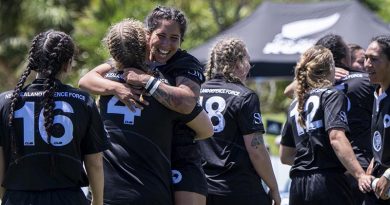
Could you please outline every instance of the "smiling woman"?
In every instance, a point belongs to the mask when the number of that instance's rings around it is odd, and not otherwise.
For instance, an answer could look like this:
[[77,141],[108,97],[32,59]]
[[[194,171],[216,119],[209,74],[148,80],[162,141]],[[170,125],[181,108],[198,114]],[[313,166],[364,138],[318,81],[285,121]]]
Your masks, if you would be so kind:
[[[390,153],[389,149],[390,137],[390,92],[389,88],[390,84],[390,35],[375,37],[369,45],[366,51],[364,64],[369,76],[371,82],[379,85],[374,93],[375,97],[375,100],[371,125],[372,149],[374,157],[368,169],[371,171],[373,176],[378,178],[375,189],[375,195],[373,192],[369,193],[369,198],[366,199],[370,202],[365,204],[386,204],[387,201],[383,201],[390,197],[386,194],[389,188],[390,169],[387,168],[390,166]],[[376,196],[381,197],[378,200]]]
[[178,23],[174,21],[166,20],[162,20],[160,24],[162,24],[158,28],[151,32],[150,37],[149,45],[150,55],[149,59],[164,64],[176,53],[180,46],[181,41],[181,37]]
[[380,92],[386,91],[390,84],[389,66],[390,66],[389,56],[387,56],[390,48],[386,47],[389,43],[386,36],[379,36],[373,40],[369,46],[366,51],[365,58],[365,67],[369,76],[371,82],[375,84],[381,84]]

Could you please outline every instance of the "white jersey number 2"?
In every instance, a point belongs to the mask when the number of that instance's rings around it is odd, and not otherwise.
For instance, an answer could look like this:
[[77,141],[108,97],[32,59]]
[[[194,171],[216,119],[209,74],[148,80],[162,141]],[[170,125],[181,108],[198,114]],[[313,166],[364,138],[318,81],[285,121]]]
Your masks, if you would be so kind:
[[[16,111],[15,112],[15,118],[23,118],[23,126],[24,146],[35,146],[34,126],[35,127],[34,121],[35,111],[35,102],[25,102],[24,106]],[[55,115],[53,120],[53,124],[59,124],[63,127],[64,131],[63,135],[58,137],[51,136],[51,141],[50,143],[54,146],[63,146],[68,144],[72,141],[73,137],[73,124],[70,118],[66,116],[62,115]],[[43,108],[40,113],[38,121],[39,126],[39,132],[41,137],[44,142],[49,143],[47,140],[48,139],[46,130],[44,126]],[[63,101],[56,101],[54,110],[61,110],[65,113],[74,113],[72,106],[68,103]]]
[[320,98],[317,96],[310,96],[305,103],[304,110],[306,113],[308,110],[310,106],[312,108],[308,114],[306,116],[305,123],[306,121],[305,127],[307,128],[302,127],[299,123],[298,120],[299,114],[297,110],[298,106],[297,102],[295,106],[293,109],[290,113],[290,117],[294,117],[298,135],[301,135],[305,133],[305,130],[312,130],[317,129],[323,127],[323,123],[322,120],[318,120],[314,121],[313,119],[320,105]]

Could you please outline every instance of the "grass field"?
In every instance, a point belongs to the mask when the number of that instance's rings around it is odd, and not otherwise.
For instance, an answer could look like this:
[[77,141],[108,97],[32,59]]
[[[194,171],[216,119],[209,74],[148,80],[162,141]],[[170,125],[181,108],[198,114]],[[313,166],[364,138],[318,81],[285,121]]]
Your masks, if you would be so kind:
[[[262,113],[263,123],[265,124],[265,128],[267,128],[267,120],[278,121],[276,122],[284,123],[286,119],[286,114],[284,113]],[[270,154],[274,155],[278,155],[279,150],[276,144],[275,145],[275,140],[277,136],[278,135],[267,133],[265,135],[265,139],[270,149]]]

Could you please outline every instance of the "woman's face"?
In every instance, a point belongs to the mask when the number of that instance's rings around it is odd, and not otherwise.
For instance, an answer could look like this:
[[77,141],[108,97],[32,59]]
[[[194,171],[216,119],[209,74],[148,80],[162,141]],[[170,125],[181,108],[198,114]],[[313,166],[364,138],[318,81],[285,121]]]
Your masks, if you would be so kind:
[[149,45],[149,52],[150,50],[149,59],[151,61],[156,61],[165,64],[177,51],[180,47],[182,37],[180,31],[180,27],[178,23],[172,20],[161,20],[160,26],[156,29],[150,34]]
[[379,84],[384,87],[387,87],[390,83],[390,74],[389,76],[390,68],[390,62],[386,55],[383,52],[379,44],[375,41],[368,46],[368,47],[365,54],[365,59],[364,66],[369,76],[371,83],[378,84]]
[[351,59],[353,60],[352,63],[352,67],[354,70],[363,71],[364,73],[364,67],[365,51],[362,49],[358,49],[360,50],[355,50],[353,54],[354,56],[355,57]]

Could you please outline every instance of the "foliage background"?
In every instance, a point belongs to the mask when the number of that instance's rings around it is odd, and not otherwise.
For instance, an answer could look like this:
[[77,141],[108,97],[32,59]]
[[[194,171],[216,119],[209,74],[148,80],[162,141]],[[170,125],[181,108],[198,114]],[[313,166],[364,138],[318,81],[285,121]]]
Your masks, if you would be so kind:
[[[237,21],[248,16],[263,0],[145,0],[141,1],[137,0],[32,0],[0,0],[0,92],[13,88],[26,65],[26,59],[31,39],[38,33],[51,28],[64,31],[72,35],[78,47],[78,54],[74,62],[74,71],[65,78],[65,82],[76,86],[79,78],[90,69],[99,64],[108,58],[108,54],[101,42],[109,26],[125,18],[132,18],[143,20],[152,9],[158,5],[174,6],[184,11],[189,19],[189,27],[181,48],[188,50],[200,44],[233,24]],[[290,101],[283,96],[284,87],[292,80],[292,79],[259,81],[255,80],[249,81],[248,85],[258,93],[260,97],[262,113],[284,113],[286,108]],[[359,0],[386,22],[390,22],[390,0]],[[317,2],[321,0],[273,0],[277,2]]]
[[[9,0],[0,0],[0,91],[12,89],[25,65],[25,61],[31,39],[38,33],[50,28],[62,30],[72,35],[78,46],[79,52],[74,67],[74,72],[66,78],[66,82],[76,85],[79,77],[87,71],[105,60],[109,56],[100,42],[109,26],[125,18],[135,18],[141,20],[157,5],[165,5],[178,7],[186,13],[190,22],[188,31],[182,47],[187,50],[200,44],[237,21],[248,16],[263,0],[145,0],[141,2],[136,0]],[[390,0],[360,0],[364,4],[377,14],[386,22],[390,22]],[[320,0],[273,0],[277,2],[317,2]]]

